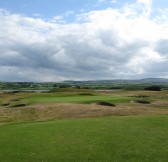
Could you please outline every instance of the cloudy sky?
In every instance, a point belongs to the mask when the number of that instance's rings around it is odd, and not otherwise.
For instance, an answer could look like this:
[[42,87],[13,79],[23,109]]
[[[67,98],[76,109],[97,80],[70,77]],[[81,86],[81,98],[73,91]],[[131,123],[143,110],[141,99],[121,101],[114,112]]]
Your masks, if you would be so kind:
[[134,79],[152,77],[161,77],[168,78],[168,1],[164,0],[74,0],[0,0],[0,81],[51,81],[74,80]]

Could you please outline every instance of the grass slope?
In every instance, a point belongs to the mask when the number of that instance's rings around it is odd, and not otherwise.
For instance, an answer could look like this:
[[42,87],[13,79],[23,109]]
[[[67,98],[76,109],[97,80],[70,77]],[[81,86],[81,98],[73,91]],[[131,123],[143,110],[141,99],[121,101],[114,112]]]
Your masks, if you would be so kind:
[[106,101],[110,102],[117,103],[127,102],[131,100],[131,97],[121,96],[102,95],[98,95],[92,96],[88,95],[82,96],[81,95],[67,96],[49,95],[44,95],[46,96],[37,96],[29,97],[23,100],[24,101],[33,104],[40,103],[91,103],[101,101]]
[[168,115],[161,115],[159,116],[134,116],[112,117],[92,119],[82,119],[60,120],[47,122],[24,123],[20,124],[8,125],[0,127],[0,158],[2,162],[74,162],[144,162],[168,162]]

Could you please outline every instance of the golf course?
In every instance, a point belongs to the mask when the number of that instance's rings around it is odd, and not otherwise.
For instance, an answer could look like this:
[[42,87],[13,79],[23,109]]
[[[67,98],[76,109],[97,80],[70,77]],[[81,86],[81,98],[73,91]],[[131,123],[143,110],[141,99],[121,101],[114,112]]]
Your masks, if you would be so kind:
[[78,89],[62,89],[62,91],[42,93],[29,92],[7,93],[0,93],[0,158],[2,162],[89,162],[168,162],[168,90],[156,91],[130,91],[126,90],[108,91],[101,91]]

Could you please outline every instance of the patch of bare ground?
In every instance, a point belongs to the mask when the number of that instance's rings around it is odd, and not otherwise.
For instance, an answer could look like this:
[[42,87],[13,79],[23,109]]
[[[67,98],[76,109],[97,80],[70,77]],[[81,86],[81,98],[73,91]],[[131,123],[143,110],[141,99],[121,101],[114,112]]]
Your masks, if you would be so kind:
[[153,107],[159,108],[162,109],[168,109],[168,100],[158,100],[154,101],[151,105]]
[[161,96],[167,96],[168,98],[168,92],[167,90],[159,91],[145,91],[139,90],[141,91],[116,91],[106,92],[102,92],[102,94],[108,94],[116,96],[144,96],[148,97],[147,96],[149,97],[154,96],[152,97],[156,96],[154,97]]
[[27,121],[44,121],[57,119],[70,118],[82,118],[99,117],[108,116],[119,115],[117,116],[124,115],[145,115],[164,114],[168,114],[168,109],[164,109],[156,108],[149,106],[134,103],[126,105],[122,104],[118,105],[115,107],[109,106],[105,106],[93,104],[88,105],[84,104],[71,104],[68,103],[64,104],[40,104],[29,107],[31,106],[29,106],[21,108],[4,108],[0,109],[0,125],[2,125],[8,123],[13,123]]

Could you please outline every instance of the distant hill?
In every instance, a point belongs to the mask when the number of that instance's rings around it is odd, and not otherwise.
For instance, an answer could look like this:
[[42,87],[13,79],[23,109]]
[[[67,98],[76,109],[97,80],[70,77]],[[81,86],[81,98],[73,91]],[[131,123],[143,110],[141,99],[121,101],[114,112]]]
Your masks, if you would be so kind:
[[58,88],[76,88],[81,89],[79,88],[88,89],[117,89],[136,90],[142,90],[150,86],[156,85],[162,88],[163,89],[168,89],[168,79],[162,78],[146,78],[137,80],[139,79],[133,80],[129,79],[125,79],[105,80],[101,80],[81,81],[72,81],[72,80],[60,82],[43,82],[39,83],[31,82],[0,82],[0,90],[52,90]]
[[152,83],[150,82],[155,83],[168,83],[168,79],[164,78],[144,78],[146,79],[142,79],[138,80],[141,82]]
[[146,78],[142,79],[121,79],[107,80],[95,80],[81,81],[73,81],[71,80],[67,81],[63,81],[67,83],[71,83],[74,82],[72,83],[79,82],[79,83],[86,82],[92,82],[90,83],[97,82],[103,82],[108,83],[106,82],[117,83],[168,83],[168,79],[164,78]]

